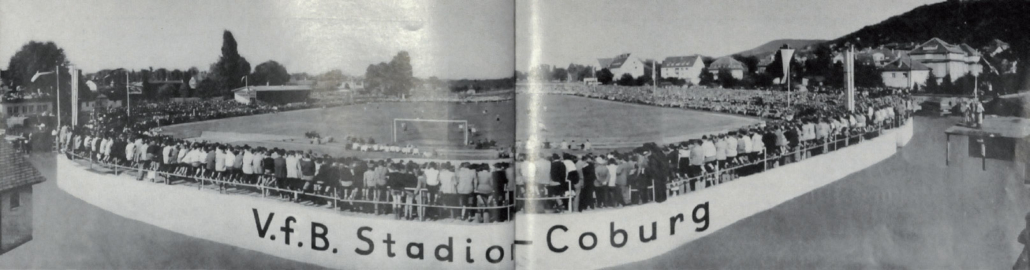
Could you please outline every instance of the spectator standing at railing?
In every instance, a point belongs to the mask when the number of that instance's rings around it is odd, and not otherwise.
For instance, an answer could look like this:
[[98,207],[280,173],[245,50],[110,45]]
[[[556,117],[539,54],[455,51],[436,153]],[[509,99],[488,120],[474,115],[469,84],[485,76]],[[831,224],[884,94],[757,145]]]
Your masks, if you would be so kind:
[[614,185],[614,181],[611,181],[607,161],[602,157],[597,157],[593,159],[594,167],[595,165],[594,174],[594,181],[587,183],[593,186],[594,192],[596,195],[595,205],[599,208],[611,206],[609,194],[608,182],[612,182]]
[[[441,205],[454,207],[460,205],[460,199],[457,194],[457,185],[458,185],[455,173],[453,170],[453,166],[448,162],[448,163],[441,164],[439,172],[440,190],[439,189]],[[450,211],[442,211],[445,212],[450,212],[449,217],[453,218],[457,218],[456,209],[450,207]]]
[[429,162],[423,172],[425,179],[425,184],[428,191],[428,200],[425,202],[428,204],[432,204],[437,202],[437,197],[439,193],[441,183],[439,178],[440,174],[440,171],[436,162]]
[[[567,169],[560,155],[556,153],[552,154],[549,173],[549,178],[551,182],[556,184],[548,186],[549,193],[558,197],[565,197],[566,191],[571,190],[567,180]],[[568,199],[563,198],[557,201],[559,207],[563,207],[568,204]]]
[[716,163],[718,150],[714,142],[714,138],[709,135],[703,135],[702,138],[701,145],[704,155],[704,164],[707,170],[714,171],[717,165]]
[[573,191],[573,195],[569,204],[573,212],[579,212],[578,208],[581,195],[581,187],[582,173],[580,169],[577,165],[577,159],[574,155],[568,154],[563,154],[562,162],[566,171],[566,176],[565,180],[569,190]]
[[300,156],[298,152],[292,151],[287,151],[284,158],[286,162],[286,189],[295,190],[299,188],[300,180],[300,165],[299,167]]
[[254,175],[254,156],[253,149],[250,148],[249,145],[244,145],[241,150],[241,155],[239,155],[240,162],[241,182],[246,184],[250,184],[254,183],[253,177]]
[[298,186],[299,190],[303,193],[308,193],[314,185],[313,183],[314,177],[316,173],[316,164],[310,153],[306,153],[301,157],[299,158],[298,163],[299,178],[301,182]]
[[[378,191],[377,187],[377,183],[376,179],[377,175],[376,169],[378,168],[378,164],[371,161],[366,162],[362,162],[367,164],[367,169],[362,175],[363,186],[364,188],[362,191],[362,199],[369,201],[375,201],[377,197],[376,195]],[[373,205],[365,204],[361,204],[362,210],[367,213],[375,207]]]
[[715,137],[714,142],[716,149],[716,155],[717,167],[714,169],[717,171],[724,169],[727,165],[726,160],[727,162],[728,150],[728,143],[726,139],[726,134],[720,134]]
[[[472,195],[475,187],[476,175],[475,171],[471,168],[468,162],[461,163],[457,172],[456,171],[457,192],[460,199],[460,205],[464,207],[475,207],[476,198]],[[468,218],[468,216],[465,208],[463,208],[460,219],[464,221]]]
[[401,219],[402,215],[401,205],[404,192],[405,173],[403,171],[403,167],[399,164],[389,164],[388,172],[386,176],[387,182],[386,186],[392,199],[391,207],[395,219]]
[[595,184],[597,180],[596,169],[593,155],[588,153],[576,163],[582,176],[582,180],[579,184],[582,195],[579,200],[578,210],[581,211],[587,208],[595,208]]
[[[689,166],[687,176],[692,178],[700,176],[704,171],[703,167],[705,163],[705,151],[700,140],[690,140],[689,143]],[[693,186],[697,179],[692,179],[691,182],[692,188],[694,188]]]
[[737,140],[737,136],[735,131],[731,131],[726,135],[725,140],[727,145],[726,150],[727,161],[728,165],[723,169],[733,166],[730,164],[735,164],[737,159],[738,153],[739,141]]
[[[488,164],[482,163],[484,164],[473,164],[471,167],[475,170],[476,174],[474,185],[474,191],[476,198],[477,205],[482,206],[491,206],[493,197],[492,196],[496,189],[495,184],[492,178],[492,173]],[[485,215],[487,219],[491,218],[482,210],[476,210],[476,220],[482,222]]]
[[284,198],[288,198],[288,195],[284,192],[281,191],[287,188],[287,183],[286,185],[287,177],[287,165],[286,158],[282,155],[286,154],[281,150],[275,149],[272,155],[272,159],[274,171],[274,177],[276,186],[279,190],[279,197]]

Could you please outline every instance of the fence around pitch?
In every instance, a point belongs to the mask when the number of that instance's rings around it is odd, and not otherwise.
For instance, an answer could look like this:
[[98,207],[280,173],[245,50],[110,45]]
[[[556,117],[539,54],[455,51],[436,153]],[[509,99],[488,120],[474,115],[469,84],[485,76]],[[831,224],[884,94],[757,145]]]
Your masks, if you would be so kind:
[[[863,141],[864,137],[873,134],[880,135],[885,130],[900,127],[912,118],[908,118],[901,121],[895,122],[885,128],[880,128],[870,131],[854,134],[850,134],[840,139],[830,140],[804,147],[798,148],[792,151],[771,157],[767,156],[768,151],[763,151],[763,158],[746,164],[740,164],[726,169],[722,169],[712,172],[706,172],[699,176],[682,178],[680,177],[666,184],[666,192],[668,197],[672,197],[687,194],[690,189],[688,184],[692,181],[699,183],[706,180],[711,184],[705,188],[711,188],[723,182],[717,178],[723,175],[736,175],[739,170],[752,166],[763,165],[762,170],[756,173],[766,172],[770,169],[770,162],[778,162],[787,157],[796,157],[800,154],[807,154],[816,149],[825,149],[820,155],[836,151],[844,147],[851,146],[850,141],[857,139],[859,144]],[[557,196],[530,198],[514,198],[517,200],[527,201],[528,200],[556,200],[571,199],[579,194],[569,196]],[[652,178],[651,183],[646,189],[651,191],[651,201],[654,201],[657,195],[654,188],[655,182]],[[798,162],[802,160],[807,159],[808,155],[804,155],[793,162]],[[836,146],[843,141],[844,146],[840,147]],[[629,191],[634,192],[641,191],[631,188]],[[572,211],[572,207],[570,203],[568,211]]]
[[[263,197],[268,197],[270,192],[291,194],[295,199],[304,196],[318,198],[334,202],[333,207],[337,208],[343,203],[373,205],[374,211],[378,212],[379,206],[385,204],[384,209],[397,205],[401,207],[417,207],[420,220],[425,221],[425,208],[436,208],[442,210],[462,210],[461,216],[465,216],[465,211],[478,211],[506,209],[510,221],[514,203],[495,206],[453,206],[430,204],[422,204],[423,200],[429,196],[428,189],[405,188],[404,192],[413,192],[418,196],[415,203],[354,199],[346,199],[315,193],[309,193],[288,189],[282,189],[272,186],[234,182],[206,177],[198,177],[140,168],[136,168],[102,162],[96,162],[91,158],[87,158],[71,152],[70,155],[82,160],[88,160],[90,170],[95,166],[113,170],[115,175],[119,174],[119,171],[147,173],[153,172],[155,174],[153,180],[163,177],[165,184],[171,185],[171,177],[176,177],[184,179],[192,179],[198,183],[198,190],[203,189],[207,182],[219,186],[239,186],[257,189]],[[439,193],[436,195],[447,195],[454,196],[470,194],[447,194]],[[390,199],[390,190],[386,190],[385,198]],[[338,194],[338,190],[333,189],[327,193]],[[511,198],[511,192],[506,192],[504,197]],[[378,197],[379,192],[375,192],[375,196]],[[470,195],[479,195],[475,193]]]

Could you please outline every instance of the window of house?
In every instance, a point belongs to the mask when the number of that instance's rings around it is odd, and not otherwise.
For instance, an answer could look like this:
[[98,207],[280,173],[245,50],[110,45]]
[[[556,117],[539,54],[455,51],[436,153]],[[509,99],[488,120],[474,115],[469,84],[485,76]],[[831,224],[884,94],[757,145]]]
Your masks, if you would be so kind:
[[20,193],[16,191],[14,193],[13,191],[10,197],[10,201],[11,209],[14,209],[20,207]]

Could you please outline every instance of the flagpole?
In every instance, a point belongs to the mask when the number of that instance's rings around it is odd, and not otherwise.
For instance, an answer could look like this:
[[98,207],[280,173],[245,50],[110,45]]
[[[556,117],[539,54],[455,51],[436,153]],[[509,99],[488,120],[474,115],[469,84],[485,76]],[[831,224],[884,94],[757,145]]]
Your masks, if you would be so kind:
[[129,74],[127,70],[126,73],[126,100],[127,118],[131,118],[131,106],[130,101],[131,103],[130,87],[130,83]]
[[56,64],[58,65],[55,65],[55,86],[57,98],[57,126],[60,127],[61,125],[61,108],[59,80],[59,70],[60,64]]

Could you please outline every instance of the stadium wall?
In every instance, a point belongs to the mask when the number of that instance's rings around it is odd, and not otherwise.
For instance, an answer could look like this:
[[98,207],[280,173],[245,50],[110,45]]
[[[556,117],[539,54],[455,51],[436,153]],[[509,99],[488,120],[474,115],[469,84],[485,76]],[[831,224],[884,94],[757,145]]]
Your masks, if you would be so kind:
[[181,185],[170,186],[132,180],[124,176],[116,176],[92,172],[75,162],[58,157],[58,187],[73,196],[118,215],[187,235],[256,251],[279,257],[333,268],[388,269],[482,268],[495,269],[529,268],[536,269],[553,269],[566,268],[590,269],[645,260],[662,254],[729,226],[736,222],[838,180],[891,157],[911,139],[913,124],[911,120],[905,125],[861,144],[723,184],[718,187],[672,198],[663,203],[569,214],[518,214],[514,231],[512,223],[477,224],[442,222],[415,222],[345,214],[328,209],[241,195],[225,195]]
[[912,138],[913,120],[902,127],[885,133],[861,144],[780,167],[766,172],[737,179],[714,188],[671,198],[663,203],[558,215],[550,214],[520,214],[515,218],[519,228],[514,239],[531,243],[516,248],[517,267],[524,269],[558,269],[572,267],[583,269],[592,269],[650,259],[727,227],[738,221],[774,207],[789,200],[834,182],[891,157]]
[[451,268],[513,269],[513,223],[476,224],[453,222],[424,222],[395,220],[391,218],[351,215],[320,207],[307,206],[258,197],[220,194],[210,190],[198,191],[196,187],[158,184],[133,180],[125,176],[116,176],[89,171],[80,164],[58,157],[58,186],[66,192],[86,202],[118,215],[190,236],[264,253],[269,255],[331,268],[362,269],[428,269]]

